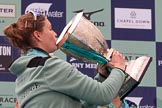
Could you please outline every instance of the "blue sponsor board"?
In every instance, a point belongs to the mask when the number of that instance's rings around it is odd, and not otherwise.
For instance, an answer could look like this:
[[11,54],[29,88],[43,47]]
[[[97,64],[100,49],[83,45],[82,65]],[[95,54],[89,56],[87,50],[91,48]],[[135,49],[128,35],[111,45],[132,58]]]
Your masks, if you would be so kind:
[[111,0],[111,13],[112,25],[111,23],[112,31],[112,39],[115,40],[130,40],[149,41],[155,41],[155,13],[154,0]]
[[162,88],[162,83],[161,79],[162,75],[162,50],[161,52],[162,46],[162,42],[157,42],[156,45],[156,58],[157,56],[156,61],[157,59],[156,64],[157,68],[156,66],[157,70],[157,75],[156,73],[157,77],[157,86],[161,86]]
[[21,4],[22,11],[21,13],[23,14],[29,11],[29,10],[33,10],[43,14],[47,17],[52,24],[53,30],[57,33],[58,37],[59,35],[65,26],[66,24],[66,1],[57,1],[49,0],[43,1],[45,0],[22,0],[22,6]]
[[111,40],[106,40],[108,47],[109,48],[111,48]]
[[67,60],[70,64],[74,66],[80,71],[84,74],[89,76],[93,78],[94,78],[95,74],[96,76],[96,71],[95,70],[97,66],[97,64],[96,63],[92,63],[81,61],[69,56],[67,56]]
[[12,46],[11,45],[7,40],[8,39],[4,36],[0,36],[0,81],[15,81],[15,77],[16,79],[15,75],[13,75],[9,72],[8,68],[13,61],[20,56],[19,50],[16,48]]
[[133,102],[137,107],[138,108],[157,108],[156,105],[156,87],[138,87],[136,88],[130,93],[128,97],[126,97],[126,100]]

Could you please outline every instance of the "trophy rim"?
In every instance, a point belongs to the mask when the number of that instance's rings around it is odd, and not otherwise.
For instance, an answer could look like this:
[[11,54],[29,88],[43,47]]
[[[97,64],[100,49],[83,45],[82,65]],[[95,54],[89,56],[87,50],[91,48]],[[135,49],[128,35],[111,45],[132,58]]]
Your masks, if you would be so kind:
[[[71,18],[73,19],[69,21],[69,22],[65,27],[61,33],[59,37],[56,42],[56,45],[59,47],[61,47],[66,40],[70,34],[72,34],[79,22],[83,14],[83,12],[80,12],[76,14],[75,17]],[[67,32],[68,35],[66,35]]]

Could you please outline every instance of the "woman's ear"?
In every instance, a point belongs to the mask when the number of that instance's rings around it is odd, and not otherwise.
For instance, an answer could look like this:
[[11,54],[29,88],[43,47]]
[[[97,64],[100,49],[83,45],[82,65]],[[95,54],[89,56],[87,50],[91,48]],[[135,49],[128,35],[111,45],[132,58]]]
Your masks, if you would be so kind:
[[35,38],[37,40],[41,40],[41,37],[39,32],[38,31],[34,31],[33,34],[33,38]]

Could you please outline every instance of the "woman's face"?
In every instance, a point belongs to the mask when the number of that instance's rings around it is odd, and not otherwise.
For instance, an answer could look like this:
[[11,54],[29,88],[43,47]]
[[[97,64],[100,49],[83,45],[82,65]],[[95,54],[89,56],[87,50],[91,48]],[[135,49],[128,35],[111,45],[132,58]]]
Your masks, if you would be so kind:
[[55,51],[56,49],[57,51],[56,40],[57,34],[55,32],[52,28],[52,26],[48,19],[45,20],[45,26],[44,24],[43,30],[40,34],[41,40],[41,42],[43,49],[49,53],[51,53]]

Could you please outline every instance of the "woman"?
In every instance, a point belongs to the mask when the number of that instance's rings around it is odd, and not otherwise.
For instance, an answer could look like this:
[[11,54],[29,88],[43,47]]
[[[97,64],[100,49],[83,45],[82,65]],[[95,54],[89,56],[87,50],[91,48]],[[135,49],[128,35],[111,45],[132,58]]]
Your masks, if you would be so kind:
[[[118,52],[114,50],[111,61],[107,65],[113,68],[111,73],[105,81],[101,83],[79,72],[76,68],[65,61],[55,56],[50,56],[49,53],[52,53],[57,50],[56,39],[57,34],[53,30],[50,22],[44,15],[35,13],[32,11],[19,17],[16,23],[11,24],[4,29],[4,33],[8,38],[11,43],[16,47],[20,48],[20,49],[24,54],[12,63],[9,69],[11,72],[17,76],[16,83],[16,89],[15,89],[19,103],[21,108],[86,108],[87,103],[93,105],[105,105],[111,102],[111,101],[117,94],[125,78],[124,70],[125,68],[125,60],[123,56]],[[102,79],[103,76],[107,76],[108,73],[103,71],[96,75],[97,79]]]

